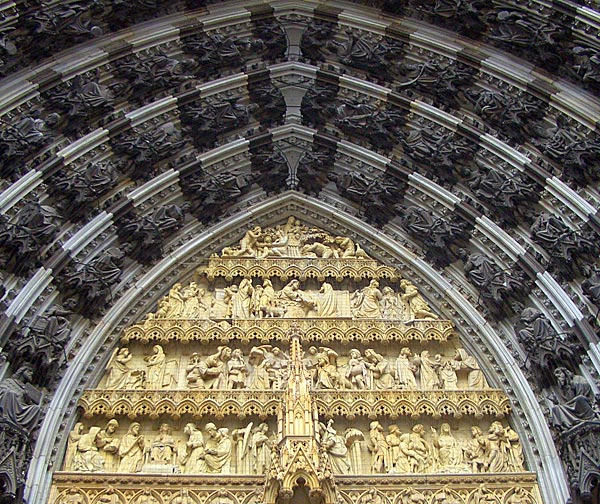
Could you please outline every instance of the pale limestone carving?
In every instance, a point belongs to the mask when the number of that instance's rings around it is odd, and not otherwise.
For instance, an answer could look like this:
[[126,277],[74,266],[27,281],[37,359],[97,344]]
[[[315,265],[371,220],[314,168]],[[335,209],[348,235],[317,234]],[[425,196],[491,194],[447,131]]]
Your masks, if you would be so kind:
[[265,474],[269,467],[271,462],[271,441],[268,435],[269,426],[265,423],[262,423],[253,429],[248,443],[251,461],[250,466],[252,473],[260,475]]
[[351,465],[345,439],[339,435],[333,426],[333,420],[330,419],[327,424],[319,423],[320,448],[326,453],[333,472],[337,474],[349,474],[351,470]]
[[319,348],[319,355],[317,363],[317,377],[316,388],[321,389],[336,389],[342,382],[337,366],[338,353],[333,350],[326,347]]
[[85,472],[98,472],[104,470],[104,460],[99,451],[101,444],[100,432],[102,428],[94,426],[89,429],[88,433],[84,434],[77,443],[77,449],[73,457],[72,467],[74,471]]
[[199,388],[204,388],[205,384],[203,379],[205,368],[203,360],[201,356],[197,352],[193,352],[190,358],[189,362],[186,368],[186,378],[188,387],[192,389]]
[[136,504],[161,504],[161,500],[160,502],[157,497],[154,496],[151,490],[147,489],[143,491],[143,493],[133,502]]
[[353,389],[363,390],[368,387],[367,382],[368,377],[367,364],[358,349],[351,349],[349,352],[349,359],[347,365],[346,377],[349,381]]
[[464,449],[464,454],[465,460],[470,466],[473,473],[485,472],[487,465],[487,454],[489,451],[489,443],[487,439],[484,435],[480,427],[476,426],[472,426],[471,429],[472,438],[468,443]]
[[250,474],[253,470],[253,460],[250,454],[250,440],[253,433],[254,422],[250,422],[246,427],[232,430],[232,440],[235,444],[235,445],[236,474]]
[[293,279],[276,294],[278,305],[285,308],[285,317],[290,318],[302,318],[307,316],[310,311],[316,309],[316,304],[305,292],[300,289],[300,285],[298,279]]
[[457,472],[462,469],[463,453],[461,446],[452,434],[449,424],[443,423],[440,427],[439,435],[435,428],[431,427],[433,438],[433,445],[435,452],[435,461],[437,470],[441,472]]
[[427,390],[436,389],[440,389],[441,385],[439,377],[439,372],[441,365],[441,355],[437,354],[433,359],[429,356],[429,351],[423,350],[419,357],[418,362],[420,366],[420,376],[421,388]]
[[231,296],[231,317],[235,319],[248,319],[251,317],[252,303],[252,297],[254,290],[251,279],[249,278],[243,278],[236,289]]
[[120,441],[116,434],[119,424],[116,419],[110,419],[105,428],[100,431],[96,439],[96,444],[101,450],[104,461],[104,470],[108,472],[113,472],[117,471],[119,458],[118,455]]
[[124,473],[135,473],[141,471],[144,459],[145,444],[145,440],[144,436],[140,434],[140,423],[134,422],[129,427],[128,431],[121,440],[118,452],[120,459],[118,471]]
[[457,349],[453,361],[453,367],[457,369],[468,369],[467,384],[467,388],[472,389],[483,389],[488,388],[488,385],[484,375],[475,358],[471,356],[463,349]]
[[107,375],[106,384],[106,388],[111,389],[138,389],[143,388],[146,374],[145,371],[131,368],[128,364],[133,357],[128,348],[124,347],[115,349],[106,369]]
[[229,364],[232,354],[231,348],[224,346],[219,346],[217,352],[207,357],[204,362],[203,373],[202,377],[206,388],[217,389],[229,389]]
[[187,423],[184,429],[184,433],[188,436],[183,454],[181,455],[180,460],[184,474],[196,474],[209,472],[205,460],[205,450],[204,437],[201,431],[192,423]]
[[401,454],[401,433],[400,428],[396,425],[390,425],[388,429],[389,434],[386,437],[386,441],[389,447],[388,453],[389,457],[386,465],[390,473],[399,473],[408,472],[408,469],[400,466]]
[[232,450],[232,442],[229,435],[229,431],[226,427],[217,429],[214,423],[208,423],[205,428],[207,435],[205,441],[205,452],[204,457],[207,473],[231,473],[230,469]]
[[411,428],[411,432],[401,436],[401,451],[405,459],[401,465],[408,468],[411,473],[421,473],[426,472],[431,466],[433,462],[432,450],[430,445],[424,440],[424,428],[422,424],[417,424]]
[[504,434],[510,445],[508,452],[507,463],[507,470],[515,472],[519,472],[524,470],[524,462],[523,451],[518,434],[510,427],[508,426],[504,428]]
[[398,294],[389,286],[385,286],[382,290],[382,297],[381,306],[382,318],[387,319],[395,319],[399,320],[402,319],[403,310],[400,302]]
[[370,383],[370,388],[374,390],[389,390],[393,389],[395,385],[394,378],[391,372],[391,367],[389,361],[380,354],[371,349],[367,349],[365,352],[365,357],[366,365],[369,371]]
[[458,377],[456,371],[458,365],[457,361],[447,360],[440,366],[439,371],[439,376],[441,385],[443,390],[458,390]]
[[175,497],[170,501],[169,500],[169,504],[197,504],[197,500],[196,502],[189,494],[189,491],[186,489],[181,489],[179,495]]
[[412,353],[408,347],[401,348],[401,350],[395,364],[395,377],[398,382],[401,389],[405,389],[412,390],[417,388],[417,385],[415,375],[416,367],[411,359]]
[[363,432],[355,428],[348,428],[344,433],[345,444],[348,448],[348,457],[351,467],[351,472],[355,474],[359,474],[363,468],[362,445],[365,439]]
[[487,472],[495,473],[505,471],[507,468],[507,461],[508,457],[507,448],[508,443],[504,429],[501,423],[496,421],[492,423],[489,429],[487,438],[488,444],[488,451],[486,455],[486,464]]
[[327,282],[324,282],[321,287],[319,291],[321,296],[317,303],[317,317],[334,317],[338,315],[338,310],[337,303],[336,294],[331,284]]
[[231,358],[228,363],[229,379],[228,388],[235,390],[245,388],[249,370],[247,365],[244,360],[244,358],[240,349],[236,349],[232,351]]
[[383,297],[382,293],[379,289],[379,282],[376,280],[371,280],[369,286],[363,288],[362,290],[354,292],[352,296],[351,303],[353,311],[353,316],[357,318],[381,318],[382,315],[380,303]]
[[185,303],[182,292],[182,284],[176,283],[170,290],[167,298],[168,300],[168,308],[166,312],[165,318],[174,319],[179,318],[183,314],[185,307]]
[[389,469],[386,464],[389,460],[389,446],[383,433],[383,426],[377,421],[370,422],[369,441],[368,447],[371,454],[371,469],[372,473],[377,474],[387,473]]
[[143,358],[146,363],[146,380],[145,384],[147,389],[159,389],[167,387],[171,384],[171,376],[167,372],[167,358],[161,345],[154,345],[152,354]]
[[405,320],[428,319],[436,319],[439,317],[430,311],[429,306],[419,293],[417,288],[412,283],[405,279],[400,282],[400,285],[403,290],[402,299],[404,303],[404,310]]
[[74,427],[72,431],[68,434],[68,442],[63,465],[64,470],[77,470],[73,468],[73,460],[75,455],[77,451],[77,444],[84,434],[84,426],[82,422],[77,422]]
[[150,464],[171,465],[175,463],[176,459],[176,445],[174,437],[172,435],[172,427],[167,423],[162,423],[159,428],[159,435],[151,444],[146,453],[147,460]]
[[259,347],[253,347],[250,352],[249,363],[253,366],[249,382],[249,388],[253,389],[266,390],[270,388],[270,378],[268,368],[268,363],[264,349]]

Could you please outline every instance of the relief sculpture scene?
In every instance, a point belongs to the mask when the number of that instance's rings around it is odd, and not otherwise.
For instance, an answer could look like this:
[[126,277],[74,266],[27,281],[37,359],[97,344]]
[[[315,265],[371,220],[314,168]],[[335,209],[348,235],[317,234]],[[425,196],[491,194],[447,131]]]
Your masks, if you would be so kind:
[[[385,502],[375,483],[367,491],[361,483],[385,476],[386,498],[398,503],[541,503],[535,477],[528,466],[519,434],[511,426],[509,398],[488,379],[480,357],[463,345],[451,321],[438,314],[414,280],[372,258],[360,240],[330,234],[291,217],[271,228],[250,227],[238,242],[209,257],[190,277],[174,284],[158,297],[152,310],[120,334],[95,389],[85,390],[79,402],[79,414],[66,439],[61,468],[54,476],[53,496],[55,504],[115,502],[121,504],[207,502],[215,491],[221,504],[252,503],[283,504],[305,490],[317,504],[333,504],[340,501]],[[567,402],[552,409],[556,422],[569,423],[574,416]]]

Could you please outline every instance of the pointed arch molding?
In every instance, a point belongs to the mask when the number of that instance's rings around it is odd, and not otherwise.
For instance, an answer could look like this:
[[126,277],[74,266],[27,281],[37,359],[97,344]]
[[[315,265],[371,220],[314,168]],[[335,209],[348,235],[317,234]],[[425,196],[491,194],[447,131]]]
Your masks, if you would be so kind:
[[[97,382],[122,328],[140,319],[176,280],[189,278],[198,262],[219,249],[238,241],[247,226],[275,224],[291,214],[336,234],[345,234],[369,246],[369,252],[384,263],[396,266],[417,285],[435,308],[455,322],[464,345],[493,373],[488,380],[509,393],[530,468],[539,467],[540,486],[546,503],[563,504],[568,496],[567,483],[539,401],[541,394],[526,381],[517,361],[526,355],[515,335],[516,316],[492,317],[486,312],[475,288],[469,283],[459,260],[441,269],[430,264],[424,245],[405,231],[398,215],[382,220],[330,181],[317,192],[291,182],[301,154],[320,144],[331,150],[332,172],[395,182],[399,202],[423,208],[437,217],[454,216],[469,226],[468,251],[484,254],[500,267],[520,270],[534,283],[524,302],[543,312],[558,332],[574,331],[590,357],[580,371],[593,381],[600,369],[597,327],[588,322],[598,310],[583,293],[584,274],[568,281],[544,267],[548,254],[531,236],[531,221],[517,217],[517,222],[507,226],[495,208],[463,184],[445,184],[416,166],[401,148],[388,152],[358,135],[347,134],[329,121],[324,127],[304,126],[301,101],[308,87],[331,83],[340,95],[402,113],[413,132],[418,121],[441,128],[455,142],[471,142],[488,168],[506,167],[538,185],[540,198],[534,210],[560,216],[572,233],[588,229],[600,234],[598,179],[574,186],[557,162],[547,157],[528,136],[521,142],[511,142],[499,127],[489,126],[465,102],[444,110],[418,89],[408,96],[397,90],[398,81],[385,82],[349,67],[334,58],[319,63],[303,57],[299,48],[302,31],[311,19],[331,21],[342,31],[350,29],[402,41],[406,56],[415,63],[437,58],[466,65],[476,71],[477,88],[499,90],[515,97],[540,99],[548,125],[561,119],[571,132],[592,140],[599,130],[600,100],[584,90],[482,41],[477,42],[417,19],[392,16],[357,2],[267,0],[259,2],[219,1],[202,8],[186,10],[178,0],[168,14],[72,47],[0,81],[0,113],[4,124],[14,124],[38,110],[48,113],[47,93],[79,76],[88,78],[98,71],[103,83],[117,83],[115,66],[122,58],[158,49],[183,60],[182,38],[199,31],[250,36],[255,19],[274,18],[285,22],[288,47],[286,56],[232,66],[217,75],[197,76],[189,83],[157,89],[142,103],[128,96],[105,114],[89,114],[79,130],[65,134],[58,129],[52,141],[18,159],[19,176],[1,176],[0,213],[11,218],[31,201],[58,206],[63,195],[50,194],[51,175],[60,169],[73,174],[90,160],[121,159],[113,150],[119,135],[181,125],[181,109],[190,101],[237,93],[248,103],[252,85],[268,82],[281,90],[286,102],[282,124],[253,116],[245,128],[225,132],[211,148],[198,148],[189,137],[175,154],[152,165],[153,175],[141,181],[120,172],[119,184],[108,197],[93,202],[93,215],[79,223],[62,218],[57,236],[40,251],[42,265],[23,275],[9,273],[0,277],[6,289],[0,321],[1,344],[16,327],[28,324],[63,300],[57,286],[67,265],[86,263],[119,243],[117,230],[129,211],[147,217],[157,206],[186,203],[185,177],[201,171],[213,175],[233,173],[238,167],[251,172],[256,146],[286,153],[291,176],[278,179],[280,186],[250,183],[245,193],[224,203],[213,219],[187,212],[184,226],[163,241],[164,255],[146,267],[130,257],[111,293],[113,297],[102,317],[73,316],[71,337],[66,349],[71,358],[58,384],[52,384],[51,403],[40,432],[29,472],[27,492],[28,502],[46,501],[54,459],[62,454],[80,392]],[[573,31],[596,48],[597,12],[564,0],[552,4],[573,15]],[[518,0],[510,7],[533,15],[531,5],[542,12],[547,3],[534,0],[525,7]],[[7,2],[14,10],[20,2]]]
[[123,328],[142,317],[144,310],[151,310],[176,280],[190,278],[198,264],[212,253],[240,239],[245,229],[257,225],[263,227],[283,222],[292,214],[308,224],[319,226],[332,234],[346,235],[364,245],[373,257],[396,267],[417,285],[440,314],[455,321],[460,339],[493,374],[488,376],[491,383],[507,391],[513,405],[513,418],[523,443],[529,466],[539,468],[540,487],[546,503],[564,503],[568,494],[561,466],[543,413],[525,377],[505,344],[503,330],[488,323],[475,304],[456,287],[462,283],[460,273],[441,274],[396,240],[392,230],[377,230],[356,217],[331,205],[291,190],[279,196],[266,199],[199,233],[174,250],[127,288],[119,299],[90,332],[78,352],[77,359],[70,364],[55,393],[42,426],[29,473],[28,495],[43,502],[48,491],[55,454],[63,452],[66,435],[74,421],[74,405],[81,391],[98,382]]

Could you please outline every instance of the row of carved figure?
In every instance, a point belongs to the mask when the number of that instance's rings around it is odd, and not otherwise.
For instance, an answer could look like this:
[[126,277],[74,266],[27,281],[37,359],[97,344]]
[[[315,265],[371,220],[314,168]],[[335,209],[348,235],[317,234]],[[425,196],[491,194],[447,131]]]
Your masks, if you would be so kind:
[[[414,489],[405,489],[393,499],[374,488],[365,492],[356,500],[347,498],[339,501],[343,503],[354,502],[361,504],[414,504],[495,504],[532,504],[537,501],[530,493],[521,486],[517,485],[507,489],[490,489],[484,484],[480,484],[476,489],[467,492],[463,490],[459,493],[455,490],[445,487],[435,491],[429,490],[421,491]],[[236,504],[243,499],[236,500],[224,493],[220,493],[207,498],[206,491],[197,491],[185,489],[158,492],[148,489],[137,492],[134,498],[130,500],[113,488],[109,488],[93,503],[112,504],[122,504],[131,502],[133,504],[199,504]],[[83,495],[84,491],[74,487],[63,493],[57,504],[86,504],[90,501]],[[260,502],[251,500],[242,502]]]
[[[372,390],[480,390],[488,387],[483,373],[475,359],[463,349],[457,349],[451,359],[438,354],[432,357],[426,349],[414,357],[409,347],[403,347],[394,361],[369,348],[362,353],[357,348],[352,349],[341,359],[336,351],[330,348],[310,346],[303,359],[303,363],[310,377],[311,388],[318,389]],[[232,349],[227,346],[220,346],[215,353],[203,357],[195,352],[191,355],[185,370],[186,388],[221,389],[229,390],[246,389],[270,390],[283,388],[288,378],[289,356],[279,348],[267,344],[250,349],[249,357],[244,356],[241,349]],[[131,367],[129,363],[134,357],[127,347],[116,349],[107,367],[105,389],[152,389],[175,388],[178,384],[180,372],[180,362],[177,358],[169,359],[161,345],[154,345],[152,354],[143,358],[143,367]],[[462,377],[460,372],[466,372],[466,380]]]
[[270,463],[272,441],[267,423],[262,423],[256,426],[251,422],[244,428],[236,429],[231,432],[227,427],[217,428],[214,423],[207,423],[202,431],[193,423],[186,424],[183,430],[186,439],[177,439],[170,424],[162,423],[159,428],[159,433],[152,440],[141,434],[141,425],[137,422],[130,423],[127,433],[121,436],[116,433],[120,423],[115,419],[110,419],[104,428],[92,425],[86,433],[83,423],[77,423],[69,435],[67,450],[63,467],[65,471],[86,472],[114,472],[125,473],[148,472],[176,472],[186,474],[216,474],[221,473],[264,474]]
[[146,323],[151,325],[155,319],[207,319],[211,318],[244,319],[280,317],[289,318],[318,317],[344,317],[390,319],[408,321],[418,319],[438,319],[437,315],[432,312],[429,306],[412,283],[405,279],[400,282],[401,292],[397,293],[387,285],[380,290],[378,280],[372,280],[368,286],[352,293],[348,301],[346,291],[335,291],[330,283],[324,281],[318,292],[306,292],[300,288],[300,282],[295,278],[276,292],[270,279],[263,279],[262,284],[254,285],[250,278],[244,278],[237,284],[225,288],[223,298],[218,300],[214,294],[192,282],[185,288],[179,283],[175,284],[167,295],[160,302],[156,313],[148,315]]
[[[220,473],[263,474],[269,467],[275,442],[266,422],[255,426],[251,421],[246,427],[232,430],[207,423],[203,432],[192,423],[186,424],[183,430],[186,439],[177,439],[168,423],[161,424],[158,435],[150,440],[140,433],[141,427],[137,422],[131,423],[125,435],[117,436],[119,422],[112,418],[104,428],[92,425],[86,433],[82,423],[78,423],[70,434],[64,465],[64,470],[80,472],[114,472],[127,473],[164,471],[166,466],[184,474],[213,474]],[[352,427],[339,434],[333,425],[333,419],[324,424],[320,421],[317,431],[318,448],[326,455],[334,474],[447,473],[518,472],[524,470],[521,444],[515,431],[499,422],[492,423],[486,435],[478,426],[471,427],[471,440],[459,440],[455,438],[448,423],[442,423],[439,429],[432,427],[429,439],[425,438],[425,426],[417,424],[404,434],[397,425],[389,425],[387,435],[379,421],[371,422],[367,436],[359,429]]]
[[291,216],[284,225],[279,225],[274,228],[267,228],[263,230],[259,225],[247,231],[237,247],[226,247],[222,252],[222,257],[249,257],[258,259],[284,257],[302,258],[349,259],[368,259],[367,255],[363,249],[350,238],[338,236],[334,237],[317,228],[310,228]]

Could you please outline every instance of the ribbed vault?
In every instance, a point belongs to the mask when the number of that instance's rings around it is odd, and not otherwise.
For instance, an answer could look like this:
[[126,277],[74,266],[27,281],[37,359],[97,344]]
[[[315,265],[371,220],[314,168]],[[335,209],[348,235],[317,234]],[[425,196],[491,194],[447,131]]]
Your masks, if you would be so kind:
[[[591,7],[564,1],[542,2],[381,2],[361,3],[276,0],[246,4],[227,2],[190,2],[19,2],[5,6],[1,92],[0,241],[3,280],[1,332],[6,378],[28,363],[38,368],[33,385],[45,390],[45,418],[32,438],[24,434],[23,454],[34,448],[26,493],[29,502],[45,502],[53,465],[64,449],[65,436],[75,420],[75,405],[81,390],[97,382],[121,329],[142,317],[176,280],[189,278],[202,258],[238,240],[248,226],[279,223],[292,214],[323,228],[371,244],[370,255],[400,269],[457,328],[465,345],[483,362],[489,362],[488,379],[509,392],[531,469],[537,466],[545,502],[592,498],[599,461],[588,440],[600,440],[600,429],[584,439],[566,438],[548,425],[547,391],[557,386],[551,371],[563,365],[596,385],[600,362],[597,314],[600,307],[600,274],[598,270],[600,136],[598,13]],[[535,345],[519,336],[533,313],[545,331]],[[591,457],[585,468],[564,443],[578,446]],[[16,495],[22,491],[23,475],[10,467]]]

